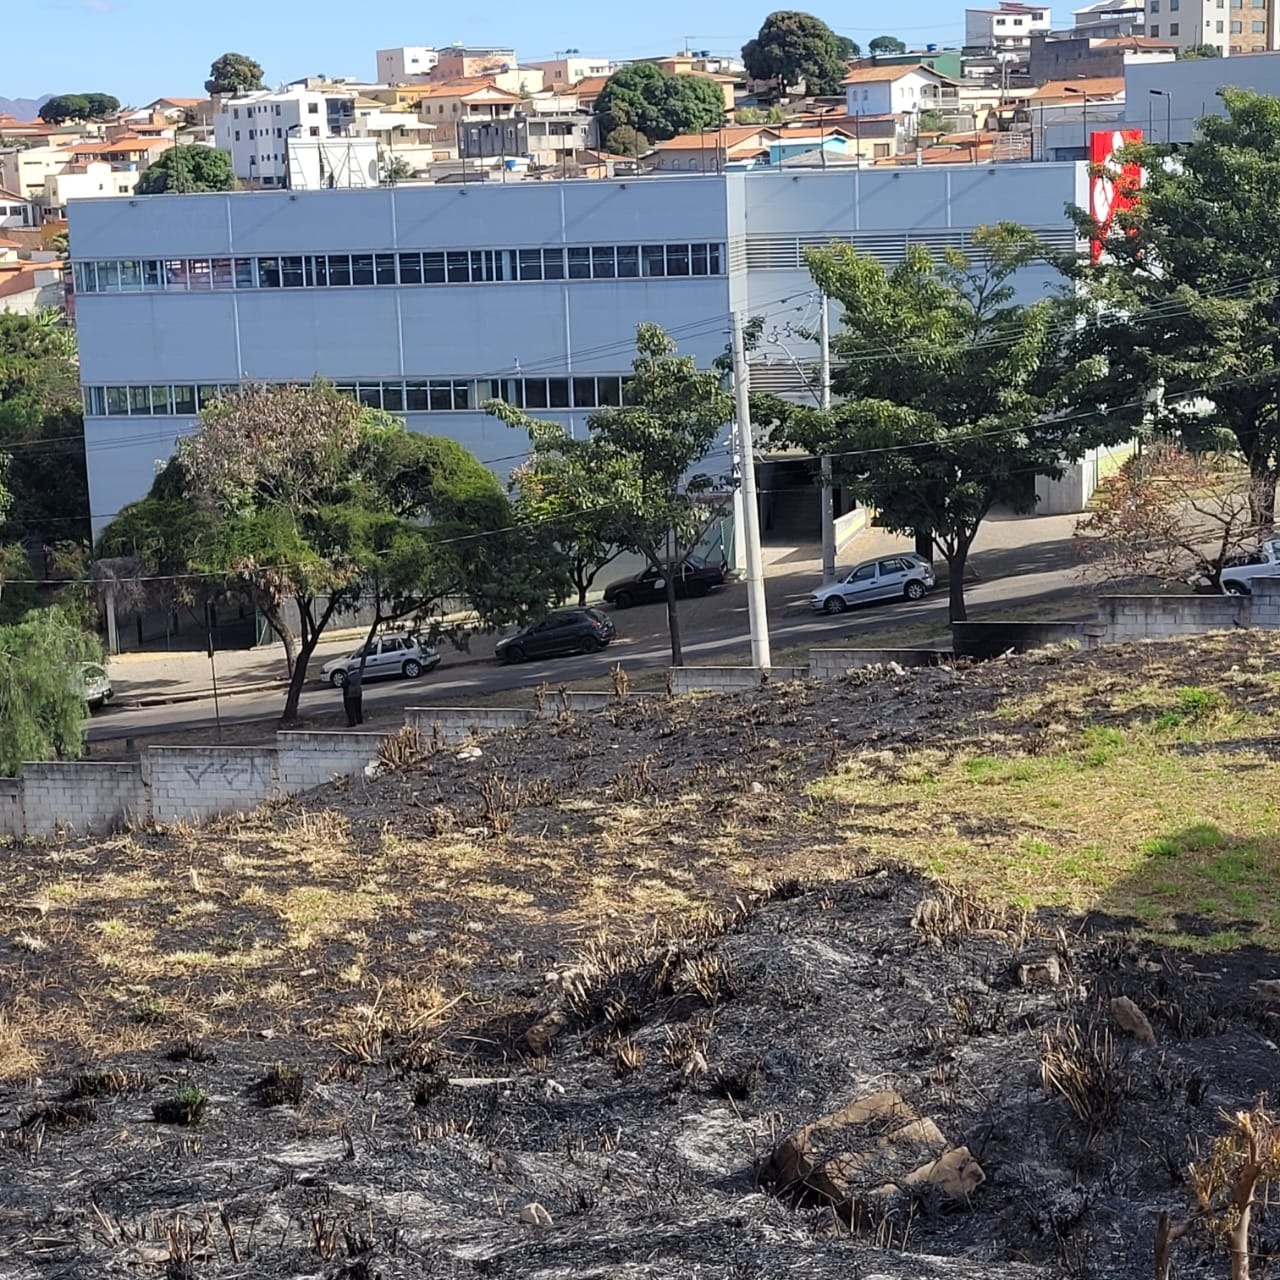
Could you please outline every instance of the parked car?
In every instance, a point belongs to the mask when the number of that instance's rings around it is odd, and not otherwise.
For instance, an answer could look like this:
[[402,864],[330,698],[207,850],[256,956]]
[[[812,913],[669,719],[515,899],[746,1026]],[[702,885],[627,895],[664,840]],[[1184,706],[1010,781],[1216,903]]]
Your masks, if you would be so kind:
[[[609,584],[604,590],[603,601],[623,610],[634,605],[666,599],[666,575],[651,565],[638,574]],[[691,554],[675,567],[676,596],[680,597],[703,596],[724,583],[727,570],[724,560],[712,561]]]
[[82,696],[90,711],[98,711],[114,698],[114,691],[107,673],[103,667],[96,663],[81,663],[80,671]]
[[367,652],[362,679],[368,680],[401,676],[414,680],[439,665],[442,657],[435,648],[421,645],[417,637],[407,634],[392,634],[378,637],[349,654],[333,659],[321,668],[320,679],[338,689],[345,684],[348,670],[359,666],[362,656]]
[[614,625],[606,615],[594,608],[577,608],[557,611],[501,640],[495,646],[495,656],[506,663],[520,663],[530,658],[579,653],[594,653],[608,645],[615,635]]
[[1255,551],[1233,557],[1226,562],[1218,577],[1224,594],[1251,595],[1249,581],[1256,577],[1280,575],[1280,537],[1264,539]]
[[904,553],[863,562],[832,584],[819,588],[810,595],[810,605],[814,611],[838,614],[855,605],[869,602],[892,599],[919,600],[936,585],[934,571],[928,562],[914,553]]

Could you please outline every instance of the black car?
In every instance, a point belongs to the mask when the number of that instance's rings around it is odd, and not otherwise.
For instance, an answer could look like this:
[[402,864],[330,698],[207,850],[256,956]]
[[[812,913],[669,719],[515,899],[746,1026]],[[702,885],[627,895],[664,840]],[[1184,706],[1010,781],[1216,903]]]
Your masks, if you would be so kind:
[[594,653],[606,646],[615,637],[614,625],[607,616],[592,608],[576,608],[553,612],[543,619],[498,642],[495,648],[495,656],[507,663],[518,663],[530,658],[578,653]]
[[[666,599],[666,577],[652,564],[638,575],[609,584],[604,591],[603,600],[620,609]],[[703,596],[724,583],[727,570],[724,560],[713,562],[691,554],[675,570],[675,593],[678,597]]]

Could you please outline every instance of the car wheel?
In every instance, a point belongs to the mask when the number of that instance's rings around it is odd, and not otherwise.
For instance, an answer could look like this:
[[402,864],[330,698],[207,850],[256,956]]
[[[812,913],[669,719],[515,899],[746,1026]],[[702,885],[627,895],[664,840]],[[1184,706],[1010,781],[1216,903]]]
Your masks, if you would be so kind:
[[922,599],[926,593],[926,589],[923,583],[917,580],[913,580],[906,583],[904,589],[904,595],[907,600],[916,601]]
[[845,612],[847,605],[843,597],[837,594],[827,598],[824,604],[824,611],[829,614],[833,615],[837,615]]
[[633,603],[633,598],[630,593],[624,591],[617,594],[614,599],[615,607],[619,609],[627,609],[631,607]]
[[415,679],[421,675],[422,671],[422,666],[420,662],[413,659],[408,659],[403,665],[403,674],[406,678]]
[[523,647],[519,645],[511,645],[503,651],[502,657],[505,663],[512,664],[520,663],[526,660],[526,653]]
[[344,670],[338,669],[333,672],[328,679],[333,688],[342,688],[346,682],[346,674]]
[[1250,591],[1242,584],[1234,581],[1230,581],[1223,585],[1223,593],[1240,596],[1248,595]]
[[583,654],[590,654],[598,652],[602,646],[598,638],[592,635],[583,636],[579,643],[578,651]]

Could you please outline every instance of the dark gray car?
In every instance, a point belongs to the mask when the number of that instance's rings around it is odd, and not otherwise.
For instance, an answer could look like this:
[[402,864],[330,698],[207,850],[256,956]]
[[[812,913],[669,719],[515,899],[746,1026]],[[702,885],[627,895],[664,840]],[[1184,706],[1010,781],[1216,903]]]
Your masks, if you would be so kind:
[[498,642],[495,648],[495,656],[506,663],[519,663],[531,658],[576,653],[594,653],[607,645],[614,638],[615,628],[608,616],[593,608],[579,608],[558,611]]

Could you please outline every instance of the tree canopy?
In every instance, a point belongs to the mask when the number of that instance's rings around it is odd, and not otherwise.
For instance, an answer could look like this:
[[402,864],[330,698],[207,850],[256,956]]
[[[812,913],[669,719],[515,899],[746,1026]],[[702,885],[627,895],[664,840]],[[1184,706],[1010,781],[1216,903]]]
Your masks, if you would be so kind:
[[1061,404],[1096,371],[1089,361],[1074,368],[1063,362],[1063,335],[1070,327],[1066,301],[1046,297],[1026,305],[1015,301],[1014,276],[1043,253],[1031,233],[1011,223],[977,231],[971,256],[955,250],[936,260],[923,246],[910,248],[903,262],[891,269],[840,244],[808,253],[810,270],[821,291],[842,307],[842,330],[833,336],[834,388],[845,399],[830,410],[784,409],[776,433],[818,455],[832,455],[834,476],[896,532],[928,530],[949,568],[951,620],[966,617],[963,578],[968,553],[980,523],[998,502],[1026,512],[1033,508],[1035,475],[1060,475],[1063,463],[1080,457],[1093,445],[1124,438],[1126,428],[1060,416]]
[[[1194,141],[1179,146],[1176,162],[1169,161],[1166,147],[1143,144],[1126,148],[1126,157],[1145,169],[1145,181],[1133,208],[1116,213],[1098,261],[1072,261],[1064,265],[1091,302],[1090,322],[1079,329],[1080,356],[1099,365],[1099,381],[1084,391],[1074,410],[1098,421],[1123,422],[1132,434],[1149,431],[1195,444],[1224,430],[1236,442],[1252,473],[1256,526],[1269,529],[1275,520],[1275,491],[1280,472],[1280,279],[1266,267],[1280,196],[1280,99],[1227,87],[1219,91],[1227,115],[1202,119]],[[1086,234],[1096,237],[1102,230],[1086,211],[1076,210],[1076,220]]]
[[135,191],[142,195],[169,193],[185,194],[234,190],[235,179],[230,156],[227,152],[203,145],[174,145],[164,152],[140,175]]
[[616,155],[636,157],[642,155],[649,150],[649,141],[643,134],[631,125],[624,124],[613,129],[605,138],[605,149]]
[[205,91],[211,94],[232,94],[264,88],[263,70],[260,64],[243,54],[228,52],[215,59],[211,65],[210,76],[205,82]]
[[670,337],[657,325],[642,322],[637,329],[634,374],[620,407],[601,408],[589,416],[586,437],[572,437],[557,423],[535,418],[499,400],[485,407],[512,426],[528,432],[535,448],[523,474],[530,478],[531,501],[547,502],[547,513],[566,523],[589,520],[596,537],[642,554],[665,578],[673,665],[683,664],[673,575],[666,571],[669,562],[679,563],[699,539],[707,523],[707,507],[697,496],[711,486],[707,478],[695,472],[733,416],[732,399],[723,389],[719,372],[698,369],[692,357],[679,355]]
[[901,54],[907,51],[907,44],[899,38],[888,35],[880,35],[870,41],[868,47],[870,54]]
[[1178,53],[1177,57],[1182,60],[1191,60],[1221,57],[1221,51],[1215,44],[1201,43],[1190,47]]
[[778,11],[768,15],[755,38],[742,47],[742,57],[748,73],[755,80],[775,80],[782,92],[802,82],[810,94],[838,94],[846,69],[846,51],[836,34],[823,22],[811,14],[793,11]]
[[718,82],[695,75],[670,75],[652,63],[634,63],[621,68],[607,80],[596,100],[595,109],[604,136],[609,136],[620,126],[629,125],[650,140],[664,140],[683,133],[694,133],[719,126],[724,118],[724,98]]
[[38,117],[48,123],[59,124],[71,120],[84,120],[99,119],[119,111],[120,103],[116,96],[100,93],[78,93],[57,95],[48,99],[39,109]]

